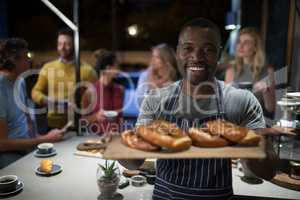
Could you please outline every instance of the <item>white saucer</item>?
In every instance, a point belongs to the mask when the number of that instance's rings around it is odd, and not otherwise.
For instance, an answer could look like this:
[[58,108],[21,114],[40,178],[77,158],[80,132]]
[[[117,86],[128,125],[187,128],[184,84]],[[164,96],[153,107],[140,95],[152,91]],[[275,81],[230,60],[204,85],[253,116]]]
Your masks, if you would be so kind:
[[39,166],[35,171],[36,174],[42,176],[52,176],[58,174],[62,171],[62,167],[61,166],[57,164],[53,164],[52,169],[53,170],[49,173],[47,173],[40,171],[40,170]]
[[20,191],[24,188],[24,183],[21,181],[19,181],[15,190],[8,192],[0,192],[0,197],[5,196],[11,195],[16,193]]
[[38,153],[38,150],[35,151],[34,154],[35,157],[42,157],[40,158],[50,157],[56,155],[57,153],[55,149],[53,149],[53,151],[51,153],[45,154]]

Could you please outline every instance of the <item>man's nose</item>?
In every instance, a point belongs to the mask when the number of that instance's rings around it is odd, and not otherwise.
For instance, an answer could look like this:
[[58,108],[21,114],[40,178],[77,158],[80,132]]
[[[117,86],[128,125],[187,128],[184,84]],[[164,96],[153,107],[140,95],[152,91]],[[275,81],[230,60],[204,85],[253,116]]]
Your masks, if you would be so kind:
[[199,49],[197,50],[192,53],[192,57],[194,61],[199,61],[206,60],[206,53],[203,49]]

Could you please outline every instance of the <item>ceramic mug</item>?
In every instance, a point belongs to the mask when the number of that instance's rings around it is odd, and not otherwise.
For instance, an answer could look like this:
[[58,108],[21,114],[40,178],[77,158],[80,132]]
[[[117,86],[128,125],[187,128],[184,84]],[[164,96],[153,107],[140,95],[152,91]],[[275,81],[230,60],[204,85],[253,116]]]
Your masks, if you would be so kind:
[[15,175],[4,175],[6,176],[1,176],[0,179],[0,192],[9,192],[15,190],[18,184],[18,177]]
[[38,153],[41,154],[47,154],[52,153],[53,150],[53,146],[55,146],[51,143],[42,143],[37,146],[38,150]]

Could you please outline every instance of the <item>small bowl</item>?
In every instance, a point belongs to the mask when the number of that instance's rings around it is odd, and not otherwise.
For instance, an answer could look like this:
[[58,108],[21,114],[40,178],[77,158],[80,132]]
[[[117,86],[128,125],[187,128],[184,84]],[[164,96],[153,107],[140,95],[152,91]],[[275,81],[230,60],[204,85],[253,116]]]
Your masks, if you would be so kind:
[[0,192],[9,192],[15,190],[18,184],[18,177],[15,175],[4,175],[6,176],[1,176],[0,179]]
[[116,111],[105,111],[103,112],[105,117],[109,120],[112,120],[118,116],[118,112]]
[[139,175],[134,175],[136,176],[132,176],[131,179],[131,185],[137,187],[142,187],[146,182],[146,177]]
[[55,146],[51,143],[42,143],[37,146],[38,150],[38,153],[41,154],[47,154],[52,153],[53,150],[53,146]]

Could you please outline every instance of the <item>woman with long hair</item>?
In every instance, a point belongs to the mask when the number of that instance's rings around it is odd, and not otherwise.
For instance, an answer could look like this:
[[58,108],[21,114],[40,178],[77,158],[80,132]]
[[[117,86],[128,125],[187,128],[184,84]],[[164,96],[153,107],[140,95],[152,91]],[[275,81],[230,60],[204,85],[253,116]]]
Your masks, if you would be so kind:
[[144,96],[149,90],[163,87],[178,80],[180,76],[177,66],[177,64],[175,52],[172,47],[164,43],[157,45],[152,48],[152,53],[148,69],[142,73],[139,79],[137,87],[137,92],[136,92],[139,105],[141,105]]
[[240,31],[238,41],[236,46],[235,63],[227,69],[225,77],[225,82],[230,83],[238,87],[249,87],[246,89],[251,89],[259,101],[262,106],[265,116],[270,118],[274,117],[276,101],[275,94],[275,88],[274,71],[272,67],[266,63],[266,58],[262,43],[261,37],[256,29],[251,27],[246,27],[248,28],[244,28]]

